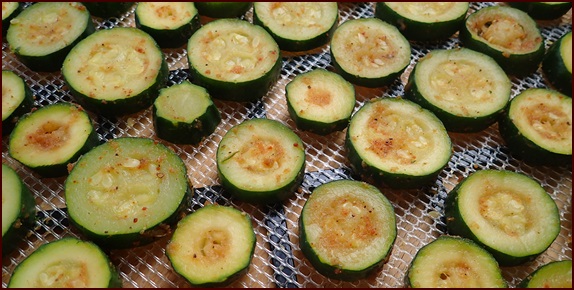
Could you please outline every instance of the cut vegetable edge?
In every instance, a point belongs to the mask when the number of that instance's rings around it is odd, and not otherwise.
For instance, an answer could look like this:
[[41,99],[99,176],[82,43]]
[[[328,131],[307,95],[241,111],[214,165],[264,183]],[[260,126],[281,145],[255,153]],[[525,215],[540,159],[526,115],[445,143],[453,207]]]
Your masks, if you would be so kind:
[[201,25],[198,12],[193,2],[171,2],[167,3],[159,2],[141,2],[136,5],[134,13],[136,27],[144,31],[154,38],[161,48],[177,48],[185,44],[191,36]]
[[547,51],[541,63],[541,69],[544,74],[546,80],[553,88],[566,95],[572,97],[572,32],[570,31],[555,42],[550,47]]
[[244,16],[246,12],[250,10],[252,6],[253,2],[195,2],[195,5],[200,15],[209,17],[214,18],[238,18]]
[[20,117],[29,112],[33,106],[34,98],[30,88],[23,78],[12,71],[2,70],[2,77],[3,97],[2,102],[2,135],[4,136],[9,135]]
[[552,261],[540,266],[526,277],[523,280],[519,285],[520,288],[572,288],[572,260],[563,260],[561,261]]

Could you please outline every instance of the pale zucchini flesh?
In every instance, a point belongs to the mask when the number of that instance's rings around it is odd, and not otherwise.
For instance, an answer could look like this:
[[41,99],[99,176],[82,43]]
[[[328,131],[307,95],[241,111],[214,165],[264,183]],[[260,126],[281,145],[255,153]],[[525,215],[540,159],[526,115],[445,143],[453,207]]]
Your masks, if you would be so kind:
[[138,16],[138,19],[142,25],[159,30],[171,30],[176,29],[189,23],[198,14],[197,10],[192,2],[142,2],[137,5],[135,12]]
[[384,3],[397,13],[408,19],[426,23],[444,22],[447,21],[454,20],[465,14],[468,9],[468,4],[464,2],[386,2]]

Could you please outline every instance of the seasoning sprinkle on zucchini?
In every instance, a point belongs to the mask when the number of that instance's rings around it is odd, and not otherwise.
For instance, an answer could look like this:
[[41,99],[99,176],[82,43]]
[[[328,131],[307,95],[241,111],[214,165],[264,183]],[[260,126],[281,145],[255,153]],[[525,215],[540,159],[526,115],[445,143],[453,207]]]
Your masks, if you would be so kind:
[[30,88],[23,78],[12,71],[2,71],[2,135],[8,135],[12,130],[14,126],[21,116],[30,111],[33,106],[33,96]]
[[176,48],[185,44],[189,38],[201,25],[198,12],[193,2],[139,2],[136,7],[134,14],[136,27],[141,29],[151,35],[156,41],[161,48]]

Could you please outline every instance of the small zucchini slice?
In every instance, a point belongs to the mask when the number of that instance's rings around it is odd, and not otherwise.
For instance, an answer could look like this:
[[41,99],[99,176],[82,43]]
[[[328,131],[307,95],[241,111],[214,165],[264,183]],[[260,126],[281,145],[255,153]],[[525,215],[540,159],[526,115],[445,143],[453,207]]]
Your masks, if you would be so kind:
[[323,184],[314,189],[303,207],[299,220],[300,236],[300,247],[303,253],[317,271],[328,278],[350,281],[361,279],[378,270],[387,261],[396,238],[397,232],[394,208],[386,197],[375,187],[365,182],[350,180],[338,180]]
[[168,233],[186,206],[191,193],[191,187],[188,182],[185,164],[177,154],[165,146],[151,139],[135,137],[124,137],[111,140],[89,151],[76,162],[64,184],[65,199],[71,223],[93,241],[106,248],[124,248],[146,244]]
[[542,253],[553,243],[560,231],[560,217],[558,209],[553,199],[537,181],[523,174],[511,171],[486,169],[474,172],[462,180],[447,196],[445,203],[445,211],[447,230],[449,234],[471,239],[492,253],[501,266],[515,266],[532,260]]
[[396,26],[399,30],[407,39],[417,41],[428,41],[445,40],[457,32],[464,23],[469,6],[469,2],[377,2],[375,8],[375,17],[387,22]]
[[271,34],[278,44],[280,49],[288,51],[305,51],[320,47],[328,43],[339,22],[338,6],[337,2],[255,2],[253,5],[253,23],[262,26]]
[[70,50],[80,41],[95,31],[95,26],[85,6],[78,2],[40,2],[25,9],[12,20],[7,32],[6,39],[12,52],[16,55],[18,59],[30,69],[35,71],[52,72],[60,70],[63,62]]
[[213,97],[225,100],[244,102],[257,100],[266,94],[271,87],[278,79],[282,65],[281,52],[276,42],[266,30],[261,27],[240,19],[225,18],[212,21],[204,25],[193,34],[188,41],[187,52],[191,79],[197,84],[207,89]]
[[296,124],[299,129],[306,130],[322,135],[326,135],[333,132],[342,130],[347,127],[356,102],[354,86],[339,75],[330,71],[323,69],[316,69],[311,71],[297,75],[293,80],[286,85],[285,90],[289,114]]
[[382,182],[392,188],[417,188],[425,185],[435,180],[438,175],[451,158],[452,152],[452,144],[449,136],[441,121],[431,112],[408,100],[397,98],[377,98],[365,103],[351,119],[347,131],[345,143],[351,167],[354,172],[364,178],[372,178],[378,182]]
[[161,48],[177,48],[185,44],[191,36],[201,25],[198,12],[193,2],[139,2],[136,7],[134,14],[136,27],[150,34],[156,41]]
[[254,252],[256,244],[256,239],[250,216],[243,212],[232,207],[217,205],[206,205],[184,218],[178,223],[171,239],[166,247],[166,254],[170,261],[174,270],[188,281],[192,286],[211,287],[222,287],[228,285],[248,271]]
[[184,144],[197,144],[205,137],[212,134],[222,119],[219,110],[213,102],[208,92],[203,88],[193,84],[188,81],[183,81],[182,83],[174,85],[168,88],[161,89],[158,97],[155,101],[153,107],[153,121],[158,137],[173,143]]
[[455,236],[449,236],[443,235],[419,249],[412,261],[405,276],[406,287],[411,288],[507,288],[508,286],[502,275],[502,272],[497,262],[491,254],[483,248],[471,240]]
[[561,94],[556,91],[543,88],[531,88],[523,91],[511,100],[498,125],[499,131],[511,153],[522,160],[535,164],[557,165],[570,164],[572,155],[572,98]]
[[72,103],[55,103],[41,108],[25,115],[19,120],[9,137],[9,155],[44,177],[57,177],[66,175],[68,172],[67,165],[76,161],[78,157],[98,144],[99,140],[91,119],[87,113],[80,107]]
[[123,14],[127,12],[134,4],[134,2],[97,2],[82,2],[87,8],[92,16],[102,18],[106,18],[119,17]]
[[2,2],[2,37],[4,38],[6,35],[8,28],[10,25],[10,21],[20,13],[23,9],[24,3],[22,2]]
[[213,18],[238,18],[244,15],[252,6],[253,2],[194,2],[195,5],[198,11],[201,16],[205,16]]
[[517,76],[524,76],[536,71],[545,53],[545,47],[544,40],[538,27],[536,22],[526,13],[518,9],[506,6],[490,6],[478,10],[468,16],[465,21],[465,25],[460,30],[459,38],[463,45],[468,48],[488,55],[495,59],[500,66],[509,74]]
[[23,79],[13,71],[6,71],[2,71],[2,135],[4,136],[9,134],[20,117],[28,112],[32,109],[34,100],[31,89]]
[[167,63],[162,52],[153,38],[141,30],[133,27],[116,27],[111,29],[100,30],[83,40],[74,47],[66,58],[62,67],[62,75],[76,101],[88,110],[107,116],[122,115],[138,112],[151,106],[161,88],[167,83],[168,71]]
[[408,83],[405,87],[405,97],[417,103],[423,107],[431,111],[441,120],[448,131],[457,132],[478,132],[497,122],[499,117],[510,99],[512,84],[507,75],[491,57],[465,48],[448,49],[441,49],[433,50],[418,61],[409,77]]
[[292,196],[303,180],[305,165],[305,149],[302,140],[288,127],[277,121],[269,119],[251,119],[231,128],[223,137],[217,149],[217,167],[222,186],[238,199],[254,203],[269,203],[282,201]]
[[525,12],[529,15],[536,20],[551,20],[559,18],[567,13],[572,7],[572,2],[505,2],[510,6],[521,10]]
[[114,288],[121,287],[122,283],[115,267],[110,261],[109,257],[95,244],[89,241],[85,241],[71,237],[64,237],[64,238],[44,244],[17,265],[9,281],[8,288]]
[[336,71],[353,84],[366,87],[380,87],[388,85],[401,75],[410,63],[411,53],[411,47],[409,42],[399,31],[396,27],[377,18],[362,18],[348,20],[338,26],[333,35],[330,44],[331,61]]
[[572,288],[572,260],[563,260],[561,261],[553,261],[543,265],[538,268],[524,279],[518,287],[523,288]]
[[566,95],[572,97],[572,32],[570,31],[552,44],[546,53],[542,61],[541,68],[545,76],[545,79],[553,88]]
[[34,224],[36,215],[35,200],[29,189],[23,182],[14,169],[3,163],[2,166],[2,250],[3,256],[15,248],[15,247],[24,237],[25,231]]

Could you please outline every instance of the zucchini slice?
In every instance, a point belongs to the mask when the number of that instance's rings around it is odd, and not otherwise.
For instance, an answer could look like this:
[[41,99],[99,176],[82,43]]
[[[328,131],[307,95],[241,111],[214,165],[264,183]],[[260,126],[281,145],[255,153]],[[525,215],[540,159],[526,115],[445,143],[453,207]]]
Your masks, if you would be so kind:
[[545,76],[545,80],[550,83],[551,86],[560,92],[568,96],[572,97],[572,32],[570,31],[552,44],[546,53],[542,61],[541,68]]
[[186,166],[177,154],[162,144],[147,138],[123,137],[110,140],[86,153],[76,162],[64,184],[65,199],[71,223],[81,230],[85,235],[98,244],[107,248],[124,248],[146,244],[167,233],[187,205],[188,199],[192,193],[187,177]]
[[518,287],[523,288],[572,288],[572,260],[563,260],[561,261],[553,261],[543,265],[538,268],[524,279]]
[[244,15],[252,6],[253,2],[194,2],[195,5],[200,15],[209,17],[214,18],[238,18]]
[[556,91],[543,88],[531,88],[523,91],[511,100],[499,123],[499,131],[510,151],[517,157],[530,163],[552,165],[571,164],[572,150],[572,98],[561,94]]
[[279,76],[282,65],[281,52],[276,42],[266,30],[261,27],[242,20],[225,18],[212,21],[204,25],[193,34],[188,41],[187,52],[191,79],[197,84],[207,89],[213,97],[225,100],[244,102],[257,100],[264,96],[275,83]]
[[305,149],[302,140],[289,128],[278,121],[267,119],[251,119],[231,128],[223,137],[218,147],[216,157],[217,167],[222,186],[238,199],[254,203],[269,203],[282,201],[292,196],[303,180],[305,165]]
[[377,2],[375,8],[375,17],[387,22],[396,26],[399,30],[407,39],[417,41],[426,41],[445,40],[457,32],[464,23],[469,6],[469,2]]
[[256,243],[256,239],[250,216],[243,212],[232,207],[216,205],[206,205],[184,218],[178,223],[173,235],[166,248],[166,253],[175,271],[186,279],[192,286],[212,287],[216,286],[221,287],[229,284],[242,275],[246,273],[251,263]]
[[134,4],[133,2],[97,2],[82,2],[87,8],[92,16],[102,18],[106,18],[119,17],[123,14],[127,12]]
[[2,250],[3,256],[15,248],[15,247],[24,237],[25,231],[34,224],[36,215],[35,200],[29,189],[22,181],[14,169],[5,164],[2,164]]
[[490,253],[471,240],[454,236],[445,236],[443,235],[419,249],[412,261],[405,276],[406,286],[410,288],[507,288],[508,286],[502,275],[501,270],[497,262]]
[[347,127],[356,102],[354,86],[339,75],[324,69],[317,69],[297,75],[293,80],[286,85],[285,90],[289,114],[296,124],[299,129],[306,130],[322,135],[326,135],[335,131],[340,131]]
[[133,27],[115,27],[115,28],[100,30],[83,40],[74,47],[66,58],[62,67],[62,75],[74,98],[86,109],[107,116],[128,114],[137,112],[151,106],[158,94],[159,89],[167,84],[168,70],[167,63],[162,52],[153,38],[141,30]]
[[189,38],[201,25],[198,12],[193,2],[139,2],[136,7],[134,14],[136,27],[150,34],[156,41],[161,48],[177,48],[185,44]]
[[30,69],[36,71],[52,72],[60,70],[63,62],[70,50],[80,41],[95,31],[95,26],[85,6],[78,2],[43,2],[32,5],[25,9],[12,20],[7,32],[6,39],[12,52],[16,55],[18,59]]
[[510,99],[512,84],[507,75],[491,57],[465,48],[460,48],[448,50],[440,49],[431,51],[418,61],[409,77],[405,90],[405,97],[415,102],[434,113],[443,123],[446,129],[453,132],[477,132],[485,129],[496,122]]
[[115,288],[123,286],[115,266],[111,264],[108,256],[96,245],[89,241],[84,241],[71,237],[66,237],[58,240],[50,242],[41,246],[16,266],[8,284],[8,288]]
[[2,71],[2,135],[8,135],[12,130],[14,126],[20,117],[31,110],[33,106],[33,97],[31,89],[24,80],[24,79],[12,71]]
[[364,278],[378,269],[387,261],[396,238],[397,232],[394,208],[386,197],[375,187],[364,182],[349,180],[338,180],[323,184],[314,189],[304,206],[299,219],[300,237],[300,246],[303,253],[318,272],[327,277],[341,280],[352,281]]
[[273,37],[282,50],[291,51],[305,51],[320,47],[328,43],[339,22],[338,6],[337,2],[255,2],[253,5],[253,23],[264,27]]
[[559,18],[567,13],[572,7],[572,2],[505,2],[510,6],[521,10],[525,12],[529,15],[536,20],[551,20]]
[[435,180],[438,175],[451,158],[452,152],[452,145],[449,135],[440,120],[431,112],[408,100],[396,98],[378,98],[365,103],[351,119],[347,132],[345,143],[350,164],[354,172],[364,178],[372,177],[374,180],[382,182],[392,188],[417,188],[425,185]]
[[174,85],[168,88],[161,89],[158,97],[155,101],[153,107],[153,121],[158,137],[174,143],[185,144],[197,144],[205,137],[212,134],[222,119],[219,110],[213,102],[208,92],[203,88],[193,84],[188,81],[183,81],[182,83]]
[[509,74],[517,76],[524,76],[536,71],[545,53],[545,47],[544,40],[538,27],[536,22],[526,13],[518,9],[506,6],[489,6],[476,11],[468,16],[465,21],[465,25],[460,30],[459,38],[464,46],[471,49],[488,55],[495,59],[500,66]]
[[8,28],[10,25],[10,21],[20,13],[23,9],[24,3],[22,2],[2,2],[2,37],[4,38],[6,35]]
[[399,77],[410,63],[411,53],[411,47],[409,42],[399,31],[396,27],[377,18],[362,18],[348,20],[338,26],[333,35],[330,44],[331,61],[336,71],[353,84],[366,87],[381,87],[389,84]]
[[473,173],[461,181],[447,196],[445,203],[445,211],[447,230],[449,234],[472,239],[489,251],[502,266],[514,266],[532,260],[547,249],[557,237],[560,231],[560,217],[558,209],[554,201],[539,183],[533,179],[523,174],[504,170],[481,170]]
[[80,107],[72,103],[55,103],[41,108],[23,116],[16,125],[9,138],[9,155],[44,177],[57,177],[66,175],[68,172],[67,165],[76,161],[78,157],[98,144],[99,140],[91,119],[87,113]]

